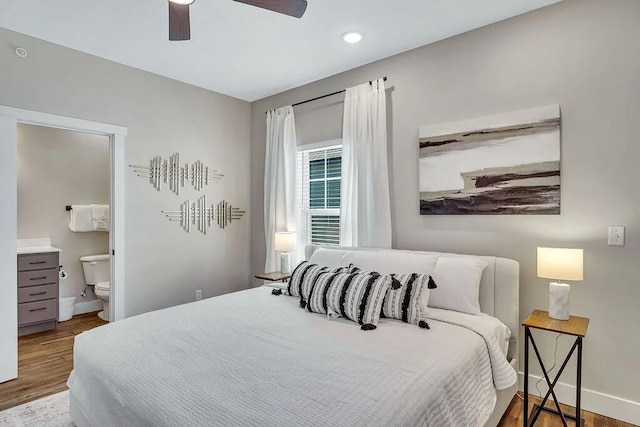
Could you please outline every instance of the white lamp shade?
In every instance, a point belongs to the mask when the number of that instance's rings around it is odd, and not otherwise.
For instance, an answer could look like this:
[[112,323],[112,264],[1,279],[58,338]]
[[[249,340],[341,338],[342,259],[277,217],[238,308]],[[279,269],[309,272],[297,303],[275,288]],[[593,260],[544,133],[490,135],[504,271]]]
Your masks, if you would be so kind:
[[545,248],[539,247],[537,250],[537,276],[543,278],[573,281],[583,281],[583,249]]
[[280,252],[291,252],[295,249],[296,243],[296,232],[276,232],[275,235],[274,250]]

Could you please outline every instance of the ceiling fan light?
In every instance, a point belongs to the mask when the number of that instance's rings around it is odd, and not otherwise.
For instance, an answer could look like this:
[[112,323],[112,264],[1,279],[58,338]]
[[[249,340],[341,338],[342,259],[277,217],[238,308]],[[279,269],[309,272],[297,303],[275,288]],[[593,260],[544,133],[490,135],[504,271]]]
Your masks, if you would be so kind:
[[194,3],[195,0],[167,0],[169,1],[176,4],[181,5],[189,5],[193,3]]
[[342,35],[343,40],[346,42],[351,44],[360,42],[362,40],[362,36],[360,33],[354,32],[347,32]]

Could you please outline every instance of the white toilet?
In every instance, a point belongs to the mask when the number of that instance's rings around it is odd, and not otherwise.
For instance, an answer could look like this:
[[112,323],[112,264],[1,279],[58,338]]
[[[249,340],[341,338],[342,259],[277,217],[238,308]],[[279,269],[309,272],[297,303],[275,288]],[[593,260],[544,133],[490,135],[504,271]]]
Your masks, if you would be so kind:
[[94,292],[97,297],[103,301],[103,311],[98,312],[98,316],[105,321],[109,321],[109,309],[110,287],[110,258],[108,254],[96,255],[84,256],[80,258],[83,267],[86,284],[94,287]]

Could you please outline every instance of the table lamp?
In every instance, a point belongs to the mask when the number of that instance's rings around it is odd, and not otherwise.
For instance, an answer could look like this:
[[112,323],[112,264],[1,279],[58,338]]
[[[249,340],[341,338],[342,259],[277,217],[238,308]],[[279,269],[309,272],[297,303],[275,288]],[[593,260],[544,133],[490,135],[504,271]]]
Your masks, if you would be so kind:
[[291,273],[290,254],[295,248],[296,244],[296,232],[275,232],[275,238],[274,247],[275,251],[280,252],[280,263],[281,261],[280,272],[283,273]]
[[562,283],[561,280],[578,281],[583,281],[583,249],[549,248],[537,247],[537,276],[543,278],[554,279],[558,281],[549,283],[549,317],[559,320],[569,320],[569,302],[570,284]]

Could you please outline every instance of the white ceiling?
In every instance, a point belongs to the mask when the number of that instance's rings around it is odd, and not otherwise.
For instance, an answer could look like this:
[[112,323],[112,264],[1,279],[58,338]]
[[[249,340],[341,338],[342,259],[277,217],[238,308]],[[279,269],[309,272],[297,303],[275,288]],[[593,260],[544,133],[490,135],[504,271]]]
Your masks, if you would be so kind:
[[[0,26],[81,51],[248,101],[252,101],[448,37],[542,7],[560,0],[310,0],[306,15],[300,20],[228,0],[198,0],[191,6],[192,40],[188,42],[168,42],[168,9],[167,0],[0,0]],[[347,45],[340,37],[345,31],[360,31],[365,37],[358,45]]]

